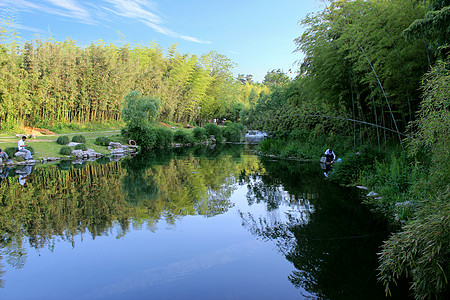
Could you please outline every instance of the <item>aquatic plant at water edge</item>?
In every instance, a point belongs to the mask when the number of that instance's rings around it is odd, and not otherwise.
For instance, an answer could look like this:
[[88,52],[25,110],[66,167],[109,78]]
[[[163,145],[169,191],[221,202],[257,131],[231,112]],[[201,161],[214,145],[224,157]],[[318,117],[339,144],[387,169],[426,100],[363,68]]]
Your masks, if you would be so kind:
[[222,133],[225,139],[229,142],[240,142],[245,128],[242,124],[238,123],[230,123],[230,124],[226,126],[222,129]]
[[173,140],[175,143],[186,144],[192,143],[194,140],[193,136],[189,133],[183,130],[177,130],[173,135]]
[[271,155],[280,156],[282,150],[284,146],[284,142],[282,140],[278,139],[269,139],[259,142],[258,147],[257,149],[264,155]]
[[383,159],[384,155],[378,148],[365,147],[358,153],[350,153],[342,157],[342,161],[334,164],[332,173],[330,172],[328,179],[337,183],[346,184],[355,183],[359,177],[360,172],[368,172],[369,170],[373,170],[374,164],[375,161],[379,161]]
[[387,294],[390,294],[390,283],[396,283],[397,279],[404,275],[412,278],[411,289],[414,291],[415,299],[437,299],[439,295],[443,295],[449,292],[448,278],[450,278],[450,269],[449,265],[450,257],[450,203],[448,200],[450,196],[450,189],[448,189],[446,194],[436,198],[432,197],[423,201],[419,210],[413,220],[403,227],[401,232],[395,233],[384,244],[380,255],[379,280],[385,285]]
[[61,136],[57,138],[56,142],[61,145],[65,145],[69,144],[70,140],[68,136]]
[[74,137],[73,135],[72,142],[79,143],[84,143],[82,144],[86,143],[86,138],[82,135],[75,135]]

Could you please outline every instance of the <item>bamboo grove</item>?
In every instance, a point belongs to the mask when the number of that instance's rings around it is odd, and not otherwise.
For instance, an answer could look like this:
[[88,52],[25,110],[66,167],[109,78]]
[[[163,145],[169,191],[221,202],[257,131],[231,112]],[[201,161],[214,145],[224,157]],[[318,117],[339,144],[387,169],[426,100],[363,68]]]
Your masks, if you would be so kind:
[[249,126],[277,132],[294,139],[306,139],[334,135],[353,137],[354,143],[353,147],[373,141],[379,145],[393,137],[396,143],[402,143],[403,136],[391,131],[410,135],[413,128],[408,125],[415,120],[422,97],[421,93],[422,78],[434,65],[437,60],[445,58],[445,51],[441,51],[432,38],[436,36],[444,36],[449,24],[444,18],[434,20],[436,27],[441,28],[443,32],[428,30],[430,34],[420,31],[411,32],[412,25],[425,18],[426,13],[432,8],[431,3],[440,1],[391,0],[352,1],[338,0],[326,1],[327,7],[321,11],[310,14],[300,21],[304,29],[304,33],[294,41],[297,46],[297,52],[305,54],[300,64],[300,72],[296,79],[279,86],[276,92],[261,99],[251,109],[245,120]]
[[4,27],[0,32],[0,115],[1,129],[12,128],[23,125],[45,127],[57,124],[108,122],[121,120],[120,112],[124,96],[131,91],[137,90],[143,94],[159,98],[164,103],[160,116],[161,120],[172,122],[190,122],[194,120],[224,117],[234,121],[239,117],[239,111],[248,106],[261,94],[268,94],[268,89],[264,85],[238,81],[232,77],[233,63],[223,55],[213,52],[199,56],[180,53],[174,44],[166,53],[156,44],[131,46],[127,45],[118,46],[100,41],[91,43],[88,47],[79,47],[74,40],[67,39],[63,41],[37,39],[23,43],[17,38],[8,38],[9,35]]

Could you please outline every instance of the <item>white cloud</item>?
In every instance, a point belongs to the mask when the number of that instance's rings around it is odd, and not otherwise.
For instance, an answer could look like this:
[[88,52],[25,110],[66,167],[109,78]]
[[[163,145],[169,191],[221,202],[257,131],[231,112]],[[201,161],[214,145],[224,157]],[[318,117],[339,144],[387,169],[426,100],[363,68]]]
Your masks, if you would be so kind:
[[157,24],[162,23],[162,19],[158,16],[152,12],[147,9],[155,10],[155,6],[153,2],[142,0],[103,0],[113,5],[116,10],[111,10],[117,15],[142,21],[145,20],[152,23]]
[[43,0],[37,4],[27,0],[0,0],[0,7],[4,6],[13,7],[22,10],[57,15],[82,23],[89,24],[98,24],[98,19],[106,19],[105,12],[117,15],[117,16],[138,21],[159,33],[167,36],[196,43],[210,44],[210,41],[204,41],[192,36],[185,35],[175,32],[164,26],[164,20],[158,11],[156,3],[150,0],[103,0],[103,5],[97,7],[94,3],[84,2],[77,0]]
[[96,23],[92,20],[91,15],[88,10],[77,4],[75,0],[47,0],[49,3],[49,5],[40,4],[36,4],[30,1],[24,0],[1,0],[0,7],[8,5],[8,7],[13,7],[22,10],[36,12],[41,12],[66,17],[71,19],[75,19],[80,22],[90,24]]
[[86,20],[90,20],[91,19],[90,14],[87,10],[83,8],[79,5],[73,0],[47,0],[47,1],[56,6],[60,7],[64,9],[74,17],[78,19]]
[[157,12],[156,4],[152,1],[144,0],[103,0],[113,5],[114,9],[108,9],[112,12],[119,16],[120,16],[137,20],[156,31],[157,32],[170,37],[179,38],[191,42],[208,44],[212,42],[208,41],[203,41],[197,38],[177,33],[163,26],[164,20],[154,12]]

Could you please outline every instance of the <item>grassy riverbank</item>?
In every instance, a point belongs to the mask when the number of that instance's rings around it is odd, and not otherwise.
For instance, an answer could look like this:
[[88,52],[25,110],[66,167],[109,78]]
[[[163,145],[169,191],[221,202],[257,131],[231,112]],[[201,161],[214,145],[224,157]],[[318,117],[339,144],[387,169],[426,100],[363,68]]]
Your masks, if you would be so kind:
[[[59,153],[62,146],[56,142],[59,136],[67,135],[71,140],[72,136],[82,134],[86,139],[86,145],[88,149],[92,149],[99,153],[107,154],[110,151],[104,146],[99,146],[94,143],[97,137],[107,137],[113,141],[117,142],[126,143],[125,139],[120,134],[120,130],[114,129],[115,130],[86,132],[66,132],[63,134],[43,135],[27,138],[26,143],[34,149],[35,153],[33,157],[36,159],[52,157],[67,157]],[[9,147],[17,147],[17,143],[20,137],[10,136],[6,136],[6,134],[0,138],[0,148],[4,150]]]
[[[155,123],[148,127],[146,132],[129,133],[125,137],[120,127],[99,126],[99,130],[92,130],[96,127],[66,126],[58,129],[56,134],[54,131],[49,134],[42,134],[37,130],[27,128],[28,133],[32,130],[33,134],[21,133],[29,137],[26,142],[34,151],[33,159],[39,159],[53,157],[65,158],[68,155],[60,154],[60,150],[64,146],[57,143],[57,139],[62,136],[67,136],[69,140],[78,135],[82,135],[86,140],[85,144],[88,149],[92,149],[98,153],[107,154],[110,152],[108,148],[95,142],[98,137],[105,137],[114,142],[118,142],[122,144],[128,144],[128,140],[132,139],[136,141],[138,145],[147,150],[170,147],[176,145],[182,145],[208,142],[211,135],[214,135],[217,142],[229,141],[236,142],[241,140],[244,128],[241,124],[231,123],[226,126],[218,126],[214,124],[207,124],[203,127],[192,128],[185,128],[180,124]],[[20,138],[11,132],[0,133],[0,147],[4,150],[10,147],[17,148],[17,143]],[[23,128],[16,132],[26,132]],[[13,160],[17,159],[12,157]]]

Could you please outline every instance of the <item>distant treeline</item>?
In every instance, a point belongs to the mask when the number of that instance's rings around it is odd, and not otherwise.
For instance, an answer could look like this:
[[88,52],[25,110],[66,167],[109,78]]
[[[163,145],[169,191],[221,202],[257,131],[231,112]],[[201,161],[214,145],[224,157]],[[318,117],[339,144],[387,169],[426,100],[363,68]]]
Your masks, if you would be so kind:
[[217,118],[238,119],[240,111],[258,99],[261,94],[268,94],[268,88],[261,84],[239,81],[232,76],[233,63],[223,55],[213,52],[198,56],[179,53],[174,45],[165,54],[157,44],[146,46],[117,46],[99,41],[86,47],[79,47],[74,40],[59,41],[38,39],[21,43],[17,38],[12,40],[7,30],[0,27],[0,117],[1,129],[13,128],[19,125],[46,126],[57,124],[101,122],[120,120],[121,104],[126,94],[134,90],[160,99],[163,105],[160,116],[161,120],[176,122],[190,122],[194,120]]

